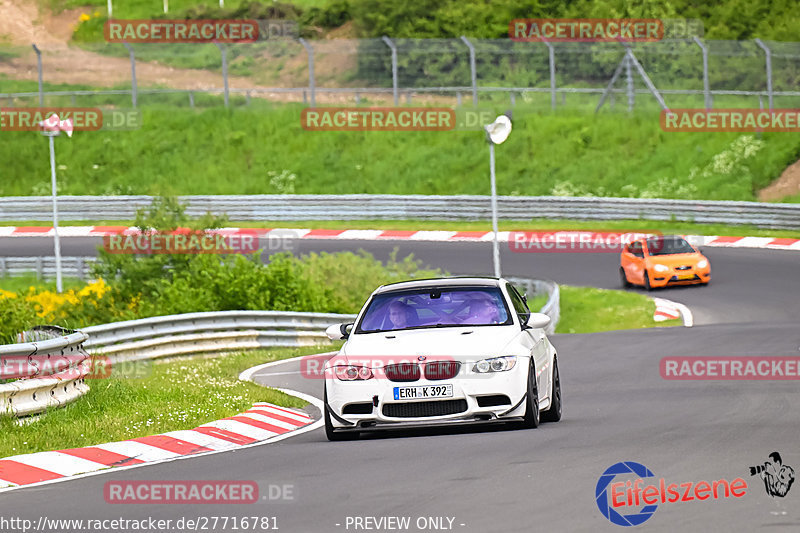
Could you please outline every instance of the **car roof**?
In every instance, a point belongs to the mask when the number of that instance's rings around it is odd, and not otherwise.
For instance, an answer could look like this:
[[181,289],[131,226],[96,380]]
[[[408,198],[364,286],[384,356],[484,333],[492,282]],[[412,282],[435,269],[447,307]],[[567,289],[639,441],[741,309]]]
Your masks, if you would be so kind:
[[441,278],[435,278],[415,280],[411,280],[384,285],[378,288],[374,293],[377,294],[401,290],[440,287],[468,286],[485,287],[499,287],[505,280],[492,277],[443,277]]

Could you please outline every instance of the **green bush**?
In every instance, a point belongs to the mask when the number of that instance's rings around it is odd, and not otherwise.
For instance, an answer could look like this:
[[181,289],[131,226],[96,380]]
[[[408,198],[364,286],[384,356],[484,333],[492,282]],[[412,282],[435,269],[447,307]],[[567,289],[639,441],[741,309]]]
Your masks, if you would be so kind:
[[43,323],[40,317],[37,316],[34,308],[30,303],[19,297],[15,298],[8,298],[0,294],[0,344],[12,344],[17,342],[16,338],[17,334]]
[[[393,253],[385,265],[366,252],[314,253],[299,258],[287,252],[271,255],[269,264],[261,264],[258,253],[246,255],[184,254],[164,254],[142,255],[114,254],[101,250],[98,262],[93,267],[93,274],[105,280],[110,289],[96,305],[66,304],[65,315],[83,325],[152,316],[205,311],[242,310],[269,310],[356,313],[368,295],[379,285],[416,277],[433,277],[443,274],[438,270],[425,270],[411,255],[399,261]],[[208,215],[194,221],[185,214],[185,207],[172,198],[157,198],[151,207],[138,213],[136,225],[142,230],[155,229],[163,232],[183,228],[198,230],[219,228],[225,219]]]

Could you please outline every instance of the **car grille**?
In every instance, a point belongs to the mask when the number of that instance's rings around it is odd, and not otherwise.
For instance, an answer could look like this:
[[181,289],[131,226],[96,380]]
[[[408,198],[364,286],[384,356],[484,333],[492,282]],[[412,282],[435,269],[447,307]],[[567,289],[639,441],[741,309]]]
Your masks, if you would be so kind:
[[428,363],[425,366],[425,378],[428,380],[444,380],[453,378],[460,372],[461,363],[457,361],[437,361]]
[[383,369],[387,379],[394,382],[412,382],[420,379],[421,373],[418,363],[400,363],[398,364],[388,365]]
[[467,410],[467,403],[465,399],[459,399],[455,400],[446,400],[384,404],[382,409],[383,415],[388,417],[405,418],[428,417],[441,416],[455,414],[463,412]]
[[691,266],[679,266],[674,269],[678,271],[683,271],[691,269]]

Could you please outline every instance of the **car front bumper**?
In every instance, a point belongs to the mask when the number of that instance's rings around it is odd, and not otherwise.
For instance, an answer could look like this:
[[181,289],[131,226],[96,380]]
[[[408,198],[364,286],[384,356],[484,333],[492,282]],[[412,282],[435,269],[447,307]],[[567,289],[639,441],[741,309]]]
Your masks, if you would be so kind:
[[[335,430],[346,430],[364,431],[383,429],[458,425],[478,423],[505,422],[519,420],[524,416],[528,366],[524,360],[518,360],[514,368],[508,371],[480,374],[471,373],[448,380],[431,381],[423,379],[412,382],[395,382],[385,379],[373,379],[362,381],[341,381],[336,378],[328,378],[326,382],[328,402],[326,406]],[[440,399],[394,400],[394,387],[437,385],[453,385],[453,396]],[[352,413],[359,409],[361,413]]]
[[710,268],[702,269],[692,268],[688,270],[682,271],[671,269],[667,272],[659,272],[651,271],[649,274],[651,287],[663,287],[677,285],[684,285],[708,283],[711,278]]

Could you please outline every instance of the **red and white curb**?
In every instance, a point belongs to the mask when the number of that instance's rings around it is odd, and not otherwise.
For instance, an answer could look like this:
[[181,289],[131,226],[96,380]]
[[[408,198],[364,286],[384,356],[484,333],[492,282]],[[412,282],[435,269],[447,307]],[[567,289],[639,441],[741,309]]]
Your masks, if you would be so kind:
[[653,298],[656,305],[654,316],[654,321],[659,322],[675,319],[682,319],[685,327],[693,327],[693,315],[687,306],[673,301],[660,298]]
[[[208,423],[190,430],[184,430],[85,447],[12,456],[0,459],[0,492],[37,484],[57,482],[76,477],[80,477],[196,456],[205,455],[271,443],[320,427],[322,421],[316,421],[306,413],[266,403],[257,403],[250,409],[237,415]],[[295,391],[283,390],[287,394],[294,395],[319,407],[321,403],[315,398]]]
[[[491,241],[494,235],[491,231],[397,230],[343,229],[331,230],[327,229],[263,228],[221,228],[215,232],[226,235],[247,235],[262,238],[329,239],[344,240],[398,240],[448,242],[471,241],[478,242]],[[789,238],[719,236],[686,235],[687,239],[698,246],[749,248],[762,248],[800,251],[800,239]],[[138,234],[138,228],[125,226],[64,226],[59,228],[59,237],[99,237],[123,234]],[[53,227],[26,226],[20,227],[5,226],[0,228],[0,237],[28,237],[35,236],[48,237],[54,234]],[[508,242],[511,231],[498,232],[498,241]],[[579,232],[582,230],[567,230],[564,232]]]

